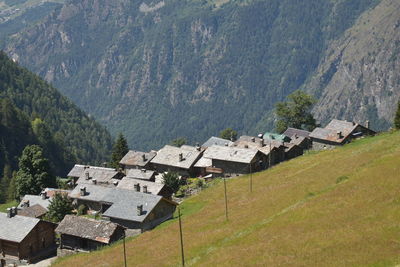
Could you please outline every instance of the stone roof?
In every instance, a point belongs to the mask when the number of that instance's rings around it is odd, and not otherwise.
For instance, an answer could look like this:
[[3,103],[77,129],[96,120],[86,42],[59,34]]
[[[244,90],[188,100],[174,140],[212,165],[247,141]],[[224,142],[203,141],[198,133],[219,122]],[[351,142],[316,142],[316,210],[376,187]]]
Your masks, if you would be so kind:
[[164,184],[148,181],[141,180],[127,177],[125,177],[118,183],[117,188],[132,190],[135,190],[135,185],[139,183],[140,188],[140,192],[143,192],[143,186],[147,186],[147,192],[156,195],[158,195],[165,185]]
[[[178,147],[167,145],[158,151],[157,155],[151,160],[151,163],[169,166],[185,169],[190,169],[202,154],[202,151],[198,151],[195,147],[186,146]],[[183,154],[183,159],[181,162],[178,154]]]
[[[88,184],[83,186],[86,188],[86,193],[84,197],[80,195],[80,186],[77,186],[69,195],[71,198],[84,200],[111,204],[111,207],[106,210],[103,214],[103,216],[117,218],[127,220],[142,222],[147,216],[161,200],[163,197],[156,195],[143,193],[121,188],[111,188]],[[142,215],[137,215],[136,210],[137,205],[143,205],[143,211]]]
[[257,137],[247,136],[241,136],[238,140],[234,142],[233,147],[246,148],[256,149],[262,153],[266,155],[267,155],[276,148],[279,148],[282,144],[281,142],[274,140],[265,140]]
[[[94,179],[96,182],[96,184],[107,186],[112,186],[114,182],[119,176],[120,173],[116,170],[111,168],[95,167],[89,167],[84,170],[79,177],[79,178],[76,183],[79,184],[89,184],[94,183]],[[87,173],[89,174],[87,177]]]
[[44,192],[46,192],[47,197],[52,198],[53,198],[55,194],[60,193],[64,195],[64,194],[67,195],[71,192],[71,190],[67,190],[51,188],[46,188],[45,187]]
[[126,176],[130,178],[134,178],[144,180],[150,180],[155,177],[154,176],[155,172],[150,170],[142,169],[127,169]]
[[61,234],[65,234],[82,238],[96,241],[102,243],[109,244],[112,236],[120,225],[111,222],[98,220],[72,215],[66,215],[55,230],[56,232]]
[[[118,162],[122,165],[138,166],[143,167],[147,165],[156,155],[156,152],[143,152],[131,150],[120,160],[122,161]],[[145,160],[143,160],[143,155],[145,156]]]
[[233,142],[232,141],[217,137],[212,136],[201,146],[204,147],[211,147],[213,145],[225,146],[229,146],[232,145]]
[[290,127],[282,134],[287,136],[291,138],[292,138],[297,135],[297,137],[309,137],[310,133],[310,132],[305,130],[293,128],[291,128]]
[[85,168],[89,166],[76,164],[74,166],[67,175],[69,177],[80,177],[80,176],[85,169]]
[[8,218],[6,213],[0,212],[0,240],[6,240],[19,243],[31,232],[40,221],[39,219],[25,216],[16,215],[10,218]]
[[291,141],[290,142],[290,143],[295,144],[299,146],[300,145],[305,141],[307,137],[299,136],[297,137],[293,137]]
[[29,206],[33,206],[37,204],[38,204],[47,210],[47,209],[50,204],[50,198],[42,199],[42,196],[32,195],[25,195],[22,200],[18,206],[20,209],[24,208],[24,203],[28,201],[29,201]]
[[35,218],[39,218],[46,214],[48,210],[40,205],[39,204],[35,204],[35,205],[30,206],[22,209],[18,211],[18,215],[30,217]]
[[207,149],[204,153],[204,157],[207,158],[218,160],[235,162],[244,163],[250,163],[254,158],[258,152],[258,149],[233,147],[219,146],[214,145],[208,148]]
[[328,125],[324,128],[317,127],[311,132],[310,137],[318,139],[330,141],[338,143],[342,143],[359,125],[359,124],[352,122],[345,121],[333,119]]
[[209,158],[205,158],[204,156],[202,157],[195,163],[194,167],[201,168],[211,167],[212,165],[212,160]]

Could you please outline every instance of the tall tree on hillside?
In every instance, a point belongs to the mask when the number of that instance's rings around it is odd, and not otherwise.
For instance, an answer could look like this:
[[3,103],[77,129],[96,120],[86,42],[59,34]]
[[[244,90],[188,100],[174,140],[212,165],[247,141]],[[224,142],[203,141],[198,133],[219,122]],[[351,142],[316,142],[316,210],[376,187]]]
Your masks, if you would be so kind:
[[289,127],[311,131],[316,127],[316,121],[311,113],[311,109],[316,102],[316,99],[312,96],[307,94],[300,90],[296,90],[291,94],[287,96],[287,101],[277,103],[276,106],[275,112],[278,118],[276,126],[276,132],[282,133]]
[[219,135],[219,137],[227,140],[235,141],[237,138],[237,132],[231,128],[227,128],[223,130],[222,130]]
[[32,194],[36,195],[40,193],[44,187],[48,187],[55,186],[56,182],[55,178],[51,173],[49,165],[49,161],[43,155],[43,151],[41,147],[37,145],[29,145],[25,147],[19,160],[19,169],[16,175],[16,196],[18,197],[22,196],[26,194]]
[[12,172],[11,167],[9,164],[5,164],[3,169],[3,173],[2,178],[0,184],[0,203],[5,203],[8,199],[8,190],[9,186],[12,176]]
[[395,129],[396,129],[400,130],[400,101],[399,99],[398,104],[397,111],[395,115],[394,121],[394,125]]
[[113,146],[112,152],[110,165],[114,168],[119,168],[119,163],[122,158],[127,154],[129,150],[128,146],[127,141],[123,135],[124,134],[120,133],[117,138]]

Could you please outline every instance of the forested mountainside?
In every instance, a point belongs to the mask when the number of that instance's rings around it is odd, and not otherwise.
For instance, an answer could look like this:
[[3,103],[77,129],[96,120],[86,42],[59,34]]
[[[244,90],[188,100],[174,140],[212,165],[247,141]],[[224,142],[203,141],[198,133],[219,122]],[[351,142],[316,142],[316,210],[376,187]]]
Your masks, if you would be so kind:
[[211,0],[180,1],[176,0],[154,2],[144,1],[69,0],[62,8],[57,9],[45,21],[14,36],[5,49],[13,58],[54,84],[83,109],[103,122],[114,134],[121,131],[127,136],[130,145],[136,149],[156,148],[179,136],[188,137],[190,142],[202,141],[228,126],[244,133],[273,127],[270,115],[275,103],[303,85],[317,67],[330,41],[340,37],[364,11],[374,7],[380,1],[374,0],[329,1],[251,0],[247,1]]
[[8,164],[14,171],[17,167],[18,159],[24,147],[29,144],[38,144],[42,146],[46,156],[49,158],[56,175],[65,175],[75,162],[92,163],[99,163],[107,159],[111,145],[111,138],[106,129],[97,123],[46,82],[36,75],[21,67],[7,57],[6,53],[0,52],[0,172]]
[[57,7],[61,7],[64,0],[43,0],[39,1],[35,0],[0,0],[0,45],[4,43],[9,36],[16,33],[20,31],[24,28],[32,25],[45,18],[49,14]]
[[316,117],[321,121],[325,121],[333,117],[352,119],[353,118],[357,121],[364,121],[368,119],[373,121],[372,127],[379,129],[390,127],[396,108],[397,102],[400,98],[400,1],[384,0],[375,8],[363,14],[354,26],[350,29],[338,40],[332,43],[320,65],[314,78],[305,88],[311,89],[320,99],[314,110]]

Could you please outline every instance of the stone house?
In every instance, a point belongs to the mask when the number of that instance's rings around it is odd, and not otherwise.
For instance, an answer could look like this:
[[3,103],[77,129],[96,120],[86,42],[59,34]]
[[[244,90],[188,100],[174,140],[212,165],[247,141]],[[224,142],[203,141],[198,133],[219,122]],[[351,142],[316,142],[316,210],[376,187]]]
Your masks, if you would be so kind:
[[60,243],[59,248],[62,250],[87,251],[91,251],[119,240],[125,236],[125,228],[119,225],[111,222],[86,218],[73,215],[66,215],[54,231],[60,235]]
[[211,159],[212,167],[215,168],[221,169],[225,176],[232,176],[254,172],[258,171],[263,169],[262,162],[263,155],[258,149],[220,146],[215,145],[206,149],[204,153],[203,157],[207,159]]
[[299,156],[303,155],[303,148],[295,144],[291,143],[285,143],[285,159],[287,160],[292,159]]
[[217,137],[211,136],[202,146],[203,148],[207,148],[213,146],[213,145],[226,146],[230,146],[234,143],[232,141]]
[[289,127],[283,134],[291,138],[291,139],[290,143],[295,144],[299,146],[305,150],[310,149],[312,146],[312,142],[310,136],[311,132],[308,132],[308,131]]
[[[324,128],[316,128],[311,132],[310,137],[313,143],[312,148],[315,150],[330,149],[346,144],[350,142],[354,139],[360,138],[364,136],[375,135],[376,132],[366,127],[354,122],[350,122],[341,120],[334,119]],[[367,121],[367,125],[369,124]]]
[[151,161],[156,155],[156,151],[144,152],[130,150],[121,160],[119,163],[124,170],[133,169],[145,169],[152,170]]
[[191,176],[195,176],[195,171],[194,166],[198,159],[199,160],[204,150],[199,147],[194,147],[185,145],[178,147],[167,145],[160,149],[157,154],[151,161],[155,170],[160,173],[171,171],[177,172],[179,175],[188,177]]
[[147,181],[155,181],[155,171],[144,169],[127,169],[126,172],[126,177]]
[[72,180],[74,186],[80,183],[96,183],[100,185],[107,186],[111,186],[114,181],[121,179],[124,175],[123,173],[115,169],[111,168],[99,167],[95,166],[81,165],[76,164],[71,170],[68,175]]
[[174,212],[177,204],[174,202],[157,195],[119,188],[112,188],[89,184],[82,186],[78,186],[73,190],[69,196],[78,205],[83,204],[91,210],[102,213],[102,217],[108,220],[119,224],[130,229],[138,229],[144,231],[154,227],[166,220],[172,218]]
[[56,226],[55,224],[31,217],[21,216],[17,214],[18,210],[15,208],[7,209],[7,213],[0,213],[0,259],[9,263],[18,263],[22,260],[29,262],[34,262],[47,257],[55,253],[56,249],[55,242],[55,237],[54,230]]

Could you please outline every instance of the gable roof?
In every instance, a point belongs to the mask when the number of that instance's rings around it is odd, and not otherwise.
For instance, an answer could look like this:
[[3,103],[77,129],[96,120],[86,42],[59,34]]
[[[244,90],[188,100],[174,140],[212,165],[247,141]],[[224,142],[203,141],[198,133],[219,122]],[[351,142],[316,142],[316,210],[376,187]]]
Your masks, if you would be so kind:
[[35,204],[35,205],[24,208],[23,209],[18,211],[18,215],[30,217],[34,218],[38,218],[46,214],[48,210],[40,205],[39,204]]
[[214,145],[210,147],[204,152],[204,157],[207,158],[218,160],[235,162],[244,163],[250,163],[254,158],[257,155],[258,151],[258,149],[233,147],[219,146]]
[[[151,163],[169,166],[185,169],[190,169],[202,154],[202,151],[198,151],[195,147],[188,146],[184,146],[180,148],[173,146],[167,145],[158,151],[157,155],[151,160]],[[182,152],[183,158],[182,162],[179,160],[179,156]]]
[[[97,184],[106,186],[111,185],[113,185],[113,183],[118,176],[119,176],[119,172],[117,170],[110,168],[96,167],[92,167],[92,166],[88,168],[87,168],[83,171],[79,177],[79,178],[76,183],[79,184],[89,184],[93,183],[94,178],[95,179]],[[87,179],[87,172],[89,175],[89,179]]]
[[135,185],[139,183],[140,189],[140,191],[143,192],[143,186],[147,186],[147,192],[156,195],[158,195],[160,192],[165,186],[164,184],[148,181],[141,180],[127,177],[125,177],[118,183],[117,188],[132,190],[135,190]]
[[[129,150],[127,154],[123,157],[119,163],[122,165],[127,165],[144,167],[145,166],[156,156],[156,152],[143,152],[131,150]],[[143,155],[145,156],[145,160],[143,160]]]
[[72,215],[66,215],[55,230],[57,233],[64,234],[92,240],[102,243],[109,244],[112,236],[119,227],[123,228],[117,224],[111,222],[98,220]]
[[205,158],[204,155],[195,163],[194,167],[201,168],[211,167],[212,165],[212,159],[208,158]]
[[41,196],[33,195],[25,195],[22,200],[18,206],[20,209],[24,208],[24,203],[28,201],[30,206],[33,206],[37,204],[41,206],[47,210],[47,209],[50,204],[50,198],[42,199],[42,197]]
[[6,240],[19,243],[29,234],[40,221],[39,219],[17,215],[10,218],[8,218],[6,213],[0,212],[0,240]]
[[223,146],[229,146],[233,144],[233,142],[232,141],[217,137],[212,136],[201,146],[204,147],[210,147],[214,145]]
[[79,177],[81,174],[88,166],[84,165],[76,164],[74,166],[67,175],[69,177]]
[[285,129],[287,130],[282,134],[287,136],[291,138],[292,138],[297,135],[297,137],[309,137],[309,136],[311,132],[305,130],[293,128],[288,127],[290,128]]
[[126,173],[126,177],[139,179],[144,180],[149,180],[153,178],[155,173],[154,171],[143,169],[128,169]]
[[[311,132],[310,137],[313,138],[330,141],[338,143],[341,143],[360,125],[356,123],[334,119],[324,128],[317,127]],[[340,132],[340,138],[339,136],[338,132],[339,134]]]
[[[161,201],[162,197],[158,195],[148,194],[120,188],[111,188],[87,184],[86,186],[86,193],[84,197],[80,195],[80,186],[77,186],[70,194],[71,198],[84,200],[105,203],[111,204],[111,207],[106,210],[103,214],[103,216],[117,218],[127,220],[142,222],[160,201]],[[136,210],[137,205],[143,205],[143,215],[137,215]]]

